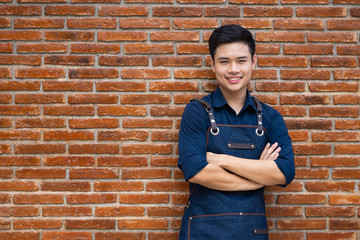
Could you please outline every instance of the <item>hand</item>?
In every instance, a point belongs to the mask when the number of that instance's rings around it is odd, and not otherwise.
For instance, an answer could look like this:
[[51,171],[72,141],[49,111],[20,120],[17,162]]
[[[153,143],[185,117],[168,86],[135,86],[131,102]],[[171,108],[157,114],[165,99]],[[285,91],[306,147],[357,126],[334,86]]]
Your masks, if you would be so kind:
[[279,153],[281,149],[282,148],[278,147],[278,143],[277,142],[270,146],[270,142],[269,144],[268,142],[264,149],[261,155],[259,160],[271,160],[273,161],[277,159],[279,155]]
[[220,165],[220,161],[222,154],[218,154],[210,152],[206,152],[206,158],[207,162],[218,166]]

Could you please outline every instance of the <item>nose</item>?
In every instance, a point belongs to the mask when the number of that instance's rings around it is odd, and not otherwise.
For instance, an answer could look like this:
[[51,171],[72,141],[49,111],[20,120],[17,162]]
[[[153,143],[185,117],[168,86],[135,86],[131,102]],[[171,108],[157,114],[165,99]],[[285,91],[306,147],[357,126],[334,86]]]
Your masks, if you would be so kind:
[[240,71],[239,68],[238,64],[236,62],[232,62],[229,67],[228,72],[231,74],[238,73]]

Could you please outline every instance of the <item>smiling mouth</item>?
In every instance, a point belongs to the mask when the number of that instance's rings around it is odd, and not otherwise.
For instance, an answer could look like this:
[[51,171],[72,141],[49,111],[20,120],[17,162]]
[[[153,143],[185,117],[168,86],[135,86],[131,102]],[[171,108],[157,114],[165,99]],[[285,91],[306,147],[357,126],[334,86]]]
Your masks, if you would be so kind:
[[236,83],[240,81],[241,81],[242,77],[238,76],[234,76],[236,77],[226,77],[227,80],[231,83]]

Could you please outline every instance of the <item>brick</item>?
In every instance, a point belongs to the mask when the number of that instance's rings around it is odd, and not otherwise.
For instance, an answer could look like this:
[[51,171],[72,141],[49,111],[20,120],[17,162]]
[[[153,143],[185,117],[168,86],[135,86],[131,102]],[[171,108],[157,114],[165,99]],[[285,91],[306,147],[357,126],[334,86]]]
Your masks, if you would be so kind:
[[99,16],[146,16],[148,15],[148,11],[147,7],[143,6],[132,6],[134,7],[126,6],[100,6],[99,9]]
[[288,80],[329,80],[330,78],[330,71],[326,70],[280,70],[280,75],[281,79]]
[[63,94],[16,94],[15,97],[15,103],[18,104],[48,104],[65,103],[65,98]]
[[121,46],[119,45],[121,44],[111,43],[75,43],[70,45],[70,51],[73,53],[86,53],[90,54],[103,53],[120,53]]
[[333,178],[336,179],[359,179],[360,177],[360,171],[357,169],[334,169],[333,172]]
[[272,207],[268,206],[270,207],[266,207],[266,216],[269,217],[301,217],[302,215],[302,208],[300,207]]
[[1,15],[7,15],[22,16],[26,16],[41,15],[41,6],[29,6],[11,5],[2,5],[4,6],[0,6],[0,9]]
[[147,110],[146,107],[140,106],[99,106],[98,109],[98,115],[101,116],[144,116],[147,114]]
[[336,120],[335,123],[335,129],[360,129],[360,120]]
[[350,20],[346,19],[333,19],[325,21],[327,22],[327,28],[331,30],[355,30],[360,28],[360,20],[354,19]]
[[150,40],[153,41],[168,41],[191,42],[196,42],[200,40],[200,36],[199,33],[195,32],[179,32],[171,31],[169,32],[152,32],[150,35]]
[[204,97],[204,94],[199,94],[195,93],[193,94],[179,94],[173,95],[174,99],[174,103],[177,104],[185,104],[189,103],[192,98],[200,98]]
[[44,131],[44,139],[45,141],[54,140],[64,140],[68,141],[73,140],[94,140],[94,133],[90,131],[71,131],[63,130],[65,131],[57,130],[47,130],[49,131]]
[[329,96],[315,95],[281,95],[280,98],[280,104],[284,105],[289,104],[309,105],[314,104],[320,104],[325,105],[330,103],[330,98]]
[[18,43],[17,46],[17,52],[20,53],[65,53],[67,50],[67,45],[62,43]]
[[[165,233],[159,232],[152,232],[148,234],[149,238],[147,239],[152,240],[174,240],[178,239],[179,232],[169,232]],[[178,227],[177,229],[179,229]]]
[[359,80],[360,78],[360,70],[356,69],[352,70],[335,70],[333,71],[334,79],[337,80],[345,80],[352,79]]
[[329,45],[321,44],[317,45],[309,44],[302,45],[289,44],[285,45],[284,46],[284,54],[289,55],[324,55],[333,54],[333,45]]
[[48,41],[93,41],[94,39],[94,32],[76,31],[45,31],[44,34],[44,39]]
[[29,119],[16,119],[15,122],[16,128],[60,128],[65,127],[65,120],[56,118],[57,119],[51,118],[33,118]]
[[354,17],[359,17],[360,15],[360,8],[351,8],[350,11],[351,16]]
[[262,56],[258,58],[258,66],[269,66],[288,67],[306,67],[308,63],[308,62],[306,57],[262,57]]
[[169,107],[165,106],[167,107],[151,107],[150,112],[151,116],[182,116],[184,109],[184,107]]
[[0,37],[0,40],[11,41],[26,41],[41,40],[42,36],[42,35],[40,31],[2,31],[2,33]]
[[202,14],[202,8],[200,7],[181,7],[163,6],[155,6],[152,8],[153,14],[153,16],[158,17],[200,17]]
[[123,127],[126,128],[171,128],[173,124],[173,121],[170,119],[132,119],[126,118],[128,119],[123,119]]
[[148,66],[149,62],[148,57],[144,56],[118,56],[120,57],[114,56],[100,56],[99,59],[99,63],[100,65],[109,66]]
[[117,119],[112,118],[110,119],[105,119],[99,118],[97,119],[70,119],[68,120],[69,124],[69,127],[75,129],[84,129],[84,128],[88,129],[97,128],[114,128],[119,127],[119,120]]
[[130,69],[126,68],[121,70],[121,77],[124,79],[166,79],[170,78],[171,74],[170,70],[164,69]]
[[171,96],[167,94],[159,95],[161,94],[133,94],[129,95],[122,95],[120,101],[123,104],[169,104],[171,100]]
[[154,230],[159,229],[157,230],[164,229],[168,229],[168,220],[164,219],[120,219],[122,220],[118,220],[118,225],[119,229],[143,229]]
[[0,64],[3,65],[28,65],[39,66],[41,63],[41,57],[39,56],[21,56],[10,55],[6,56],[0,56]]
[[16,177],[20,179],[47,179],[51,178],[58,179],[65,178],[66,176],[66,170],[64,169],[45,169],[41,168],[43,169],[17,169],[15,173]]
[[288,128],[289,129],[326,129],[330,130],[332,128],[332,124],[331,120],[322,119],[316,120],[318,119],[304,119],[300,120],[294,119],[286,119],[285,121]]
[[144,190],[144,183],[142,182],[125,182],[118,181],[114,182],[95,182],[94,185],[94,191],[105,192],[110,192],[117,191],[115,192],[124,191],[140,191]]
[[118,103],[118,95],[112,94],[72,94],[68,96],[68,102],[71,104],[113,104]]
[[143,82],[131,81],[124,81],[120,82],[98,82],[96,85],[96,89],[99,93],[100,92],[106,91],[104,92],[110,91],[117,92],[115,91],[128,92],[142,92],[146,90],[146,85],[144,81]]
[[178,141],[178,131],[152,131],[151,134],[151,139],[154,141]]
[[310,58],[311,66],[314,67],[356,67],[357,65],[356,59],[355,58],[347,57],[312,57]]
[[40,110],[38,107],[30,106],[2,106],[0,110],[0,115],[26,115],[33,116],[38,115],[40,114]]
[[11,27],[11,22],[10,18],[0,18],[0,28],[4,28]]
[[98,41],[103,42],[123,41],[145,41],[147,38],[147,33],[145,32],[128,32],[124,31],[118,32],[106,32],[100,31],[102,32],[98,32]]
[[94,143],[96,144],[73,144],[69,145],[69,153],[72,154],[115,154],[119,153],[119,148],[118,144],[98,144]]
[[13,176],[13,170],[11,169],[1,169],[0,172],[0,179],[11,179]]
[[19,130],[10,130],[6,131],[1,131],[0,134],[0,140],[40,140],[40,132],[35,131]]
[[308,155],[317,155],[330,154],[331,152],[331,147],[330,145],[322,144],[314,144],[311,146],[301,144],[297,144],[293,146],[294,152],[295,154]]
[[354,142],[360,141],[360,133],[348,132],[343,131],[341,132],[313,132],[312,135],[312,140],[315,142],[326,142],[330,141],[333,142],[337,142],[356,141]]
[[39,216],[39,210],[37,207],[27,206],[26,207],[20,206],[14,206],[10,207],[2,207],[0,210],[0,216],[5,217],[32,217]]
[[149,207],[147,208],[147,212],[149,216],[159,217],[168,216],[182,216],[184,211],[184,207],[183,206],[161,207],[155,206],[157,207]]
[[154,181],[146,183],[146,190],[149,191],[169,191],[171,192],[176,191],[187,192],[188,190],[188,185],[186,182],[180,181],[163,181],[155,182],[157,181]]
[[274,0],[252,0],[248,1],[244,0],[230,0],[229,3],[236,4],[253,4],[264,5],[268,5],[277,4],[278,2]]
[[357,38],[355,34],[351,32],[310,32],[307,34],[307,38],[309,42],[356,42],[357,40],[356,41]]
[[58,194],[16,194],[13,196],[13,200],[14,204],[63,204],[64,202],[64,195]]
[[98,160],[98,166],[117,167],[134,167],[147,166],[147,158],[145,157],[137,157],[121,156],[117,157],[109,156],[99,156],[97,162]]
[[36,166],[40,165],[40,159],[39,157],[23,156],[0,156],[0,165],[3,166]]
[[66,181],[55,181],[57,182],[51,181],[43,181],[41,184],[41,190],[44,191],[66,192],[70,191],[83,192],[87,192],[91,190],[91,186],[89,182]]
[[190,4],[197,3],[201,3],[199,4],[208,3],[223,3],[226,1],[224,0],[177,0],[177,2],[185,4],[188,3],[192,3]]
[[287,32],[257,32],[255,35],[255,41],[262,42],[305,42],[305,35],[304,33],[292,32],[291,33]]
[[331,220],[330,221],[330,229],[338,229],[351,230],[355,230],[355,229],[359,230],[360,228],[360,221],[357,219],[349,219],[343,220],[333,219]]
[[109,78],[118,78],[119,76],[119,71],[116,69],[69,69],[69,75],[70,79],[83,78],[90,79]]
[[339,216],[346,217],[350,217],[355,215],[355,209],[352,207],[308,207],[305,209],[305,213],[307,217],[341,217]]
[[297,179],[327,179],[329,176],[329,171],[326,169],[297,169],[295,177]]
[[117,170],[113,169],[91,168],[93,169],[70,169],[69,174],[69,178],[72,179],[107,179],[118,178],[119,176],[119,174]]
[[202,62],[202,58],[201,57],[193,56],[170,56],[172,57],[164,56],[154,56],[153,59],[153,66],[201,66]]
[[329,203],[332,205],[356,205],[360,203],[360,196],[358,195],[329,195]]
[[38,185],[31,181],[22,181],[14,180],[16,181],[6,182],[0,182],[0,191],[35,191],[39,190]]
[[116,19],[106,18],[80,18],[82,19],[74,18],[68,18],[67,21],[67,27],[70,29],[115,29],[117,25],[117,23]]
[[116,201],[116,194],[70,194],[66,196],[67,203],[72,204],[96,204],[115,203]]
[[180,54],[208,54],[209,50],[208,51],[208,46],[205,44],[178,44],[177,47],[177,53]]
[[63,3],[67,1],[65,0],[19,0],[19,3],[45,3],[43,2],[50,3]]
[[358,45],[340,45],[336,48],[338,56],[339,55],[354,55],[358,56],[360,53],[360,46]]
[[76,239],[87,240],[91,240],[92,236],[90,232],[72,232],[74,231],[68,232],[57,232],[45,231],[47,232],[43,232],[43,239],[46,240],[55,240],[59,239],[66,240]]
[[358,90],[358,85],[357,83],[347,82],[310,82],[309,85],[309,90],[312,92],[357,92]]
[[16,144],[15,147],[15,154],[52,154],[65,153],[65,145],[63,144]]
[[322,20],[314,19],[308,19],[310,20],[304,19],[299,20],[295,19],[279,19],[274,21],[274,29],[278,29],[295,30],[305,29],[316,30],[323,30],[324,28],[324,23]]
[[145,233],[143,232],[96,232],[95,234],[95,238],[98,240],[114,240],[121,239],[138,240],[144,240],[145,238]]
[[100,140],[111,141],[119,140],[121,141],[132,140],[145,141],[148,137],[148,132],[144,131],[100,131],[98,135],[98,139]]
[[84,56],[63,56],[51,55],[49,56],[45,56],[44,60],[45,64],[54,65],[68,65],[87,66],[93,66],[95,62],[95,61],[94,57]]
[[290,7],[272,7],[269,6],[265,7],[244,7],[243,9],[245,18],[246,17],[291,17],[292,15],[292,8]]
[[72,6],[48,5],[49,6],[45,6],[44,12],[45,10],[45,15],[56,16],[91,16],[95,15],[95,6]]
[[105,219],[89,219],[85,220],[65,220],[65,229],[115,229],[115,220]]
[[119,201],[120,203],[131,204],[162,204],[169,203],[169,194],[134,194],[120,193],[119,197]]
[[313,117],[357,117],[359,116],[359,112],[357,108],[351,107],[310,107],[310,116]]
[[13,228],[16,229],[59,229],[63,226],[63,222],[62,220],[50,219],[33,219],[29,220],[27,219],[25,220],[13,220]]
[[172,45],[168,44],[150,44],[132,43],[125,43],[124,46],[124,52],[128,54],[159,54],[174,53],[174,48]]
[[267,19],[255,19],[257,20],[251,19],[234,19],[236,20],[230,19],[226,19],[221,22],[224,24],[235,24],[240,25],[246,28],[251,29],[269,29],[272,27],[272,23],[271,20]]
[[14,28],[16,29],[20,29],[47,28],[64,28],[64,19],[56,18],[16,18],[18,19],[14,19]]
[[14,239],[31,240],[38,240],[40,235],[40,233],[38,232],[30,232],[26,231],[26,232],[13,231],[11,232],[0,232],[0,238],[6,240]]
[[313,156],[315,157],[311,157],[311,166],[318,167],[355,167],[360,166],[360,158],[354,157],[327,157]]
[[95,165],[95,161],[94,157],[73,156],[72,156],[46,156],[44,160],[44,164],[50,166],[91,166]]
[[239,17],[240,15],[240,8],[238,7],[206,7],[204,10],[204,16],[209,17],[223,16],[230,17]]
[[44,115],[58,116],[62,115],[66,115],[70,116],[74,115],[81,116],[93,116],[94,114],[94,107],[92,106],[45,106],[43,112],[44,110]]
[[0,128],[8,128],[12,126],[12,120],[9,118],[0,118]]
[[307,182],[305,183],[305,187],[308,191],[313,192],[327,192],[331,191],[352,192],[355,190],[355,183],[353,182],[341,182],[335,181],[337,182]]
[[196,78],[205,79],[215,79],[215,76],[213,72],[209,69],[210,70],[196,69],[184,69],[180,70],[175,70],[174,73],[175,78],[182,79],[198,79]]
[[347,13],[347,8],[341,7],[299,7],[297,8],[296,9],[296,15],[299,17],[314,17],[318,18],[318,17],[322,18],[335,17],[346,17]]
[[272,91],[287,92],[301,92],[305,91],[305,83],[301,82],[256,82],[255,84],[257,92],[258,91],[269,91],[274,92]]
[[171,176],[171,170],[169,169],[123,169],[121,175],[122,179],[147,179],[166,178],[170,178]]
[[358,154],[360,153],[359,146],[360,145],[336,145],[335,148],[335,154]]
[[281,0],[281,3],[284,4],[328,4],[328,1],[324,0],[320,0],[316,2],[315,2],[311,0]]
[[309,138],[309,134],[308,131],[289,131],[289,135],[293,142],[294,141],[305,141]]
[[115,207],[96,207],[95,210],[95,216],[100,217],[114,217],[133,216],[142,216],[144,215],[145,207],[140,207],[130,206],[132,207],[124,206],[119,206]]
[[327,233],[317,232],[308,232],[307,235],[307,239],[310,240],[325,240],[334,239],[351,240],[355,240],[356,238],[356,233],[348,232],[332,232]]
[[3,53],[12,53],[13,51],[13,44],[11,43],[0,43],[0,52]]
[[301,219],[297,220],[278,220],[276,225],[278,229],[326,229],[326,221],[325,219],[321,219],[317,220],[318,219],[312,220],[313,219],[307,220],[309,219]]
[[45,78],[49,79],[58,78],[64,78],[65,76],[65,69],[59,68],[29,68],[25,69],[16,69],[15,72],[15,77],[18,78],[22,79],[27,78]]
[[170,27],[170,20],[166,19],[120,19],[119,22],[119,26],[120,28],[129,29],[133,29],[137,28],[144,29],[148,28],[153,29],[169,29]]
[[94,85],[90,82],[83,82],[65,81],[43,81],[43,87],[44,91],[73,91],[88,92],[92,91],[92,85]]
[[287,240],[300,240],[304,239],[304,233],[298,232],[278,232],[280,233],[273,232],[271,233],[270,231],[269,235],[269,239],[272,240],[280,239]]
[[12,73],[10,69],[11,68],[0,68],[0,78],[10,78],[12,77]]
[[121,148],[121,149],[122,154],[168,154],[172,153],[172,145],[168,144],[160,144],[162,145],[156,144],[149,145],[151,144],[130,144],[132,145],[123,144]]

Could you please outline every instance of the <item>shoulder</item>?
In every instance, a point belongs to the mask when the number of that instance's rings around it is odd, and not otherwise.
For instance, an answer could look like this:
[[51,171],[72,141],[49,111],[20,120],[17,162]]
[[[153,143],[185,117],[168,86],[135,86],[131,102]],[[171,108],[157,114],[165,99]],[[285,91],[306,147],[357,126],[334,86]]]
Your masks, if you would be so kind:
[[282,116],[277,110],[265,103],[261,102],[263,109],[263,118],[271,125],[275,125],[280,124],[284,122],[284,120]]

